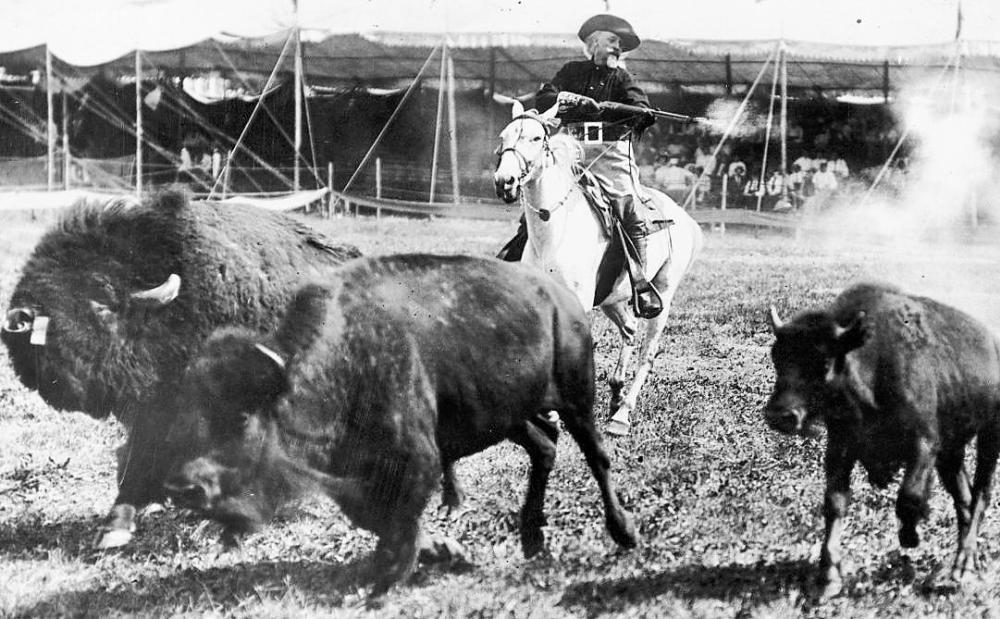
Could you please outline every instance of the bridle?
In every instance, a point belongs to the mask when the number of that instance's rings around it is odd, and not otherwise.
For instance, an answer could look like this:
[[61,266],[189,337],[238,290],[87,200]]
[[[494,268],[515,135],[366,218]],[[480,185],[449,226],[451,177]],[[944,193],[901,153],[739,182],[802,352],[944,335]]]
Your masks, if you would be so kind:
[[[534,175],[549,159],[554,157],[549,142],[550,133],[548,125],[536,116],[531,114],[522,114],[514,118],[511,122],[526,119],[531,119],[541,124],[544,132],[542,151],[543,156],[530,163],[523,154],[514,146],[501,149],[497,152],[498,159],[497,166],[506,152],[512,152],[517,160],[520,173],[516,180],[517,186],[522,186],[525,180]],[[522,207],[526,207],[537,214],[542,221],[548,221],[554,211],[564,205],[572,192],[571,187],[562,199],[553,207],[548,209],[536,207],[525,200],[524,191],[519,191],[519,201]]]

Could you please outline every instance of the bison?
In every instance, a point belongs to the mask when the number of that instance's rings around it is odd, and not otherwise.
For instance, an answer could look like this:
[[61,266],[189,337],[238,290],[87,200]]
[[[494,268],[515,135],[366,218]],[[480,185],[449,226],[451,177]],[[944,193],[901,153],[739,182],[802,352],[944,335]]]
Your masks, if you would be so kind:
[[99,547],[127,544],[135,527],[136,509],[163,497],[163,484],[172,448],[164,442],[176,412],[175,395],[189,358],[217,326],[235,324],[263,332],[274,329],[295,288],[306,278],[361,254],[353,246],[337,244],[290,217],[256,208],[205,202],[190,204],[183,193],[169,190],[141,205],[129,199],[77,205],[44,235],[25,264],[0,332],[16,374],[27,387],[37,390],[46,402],[57,409],[81,411],[98,418],[112,414],[128,427],[129,439],[119,453],[118,494]]
[[191,453],[175,467],[167,486],[179,504],[196,508],[224,524],[224,536],[236,537],[258,528],[284,501],[310,491],[327,492],[354,524],[379,536],[373,563],[375,596],[411,574],[421,548],[431,540],[421,533],[421,516],[444,471],[446,486],[453,462],[507,439],[524,447],[531,460],[529,486],[519,521],[523,553],[529,557],[543,549],[544,493],[555,458],[557,429],[546,413],[555,410],[581,449],[601,491],[609,533],[620,546],[633,547],[637,541],[631,517],[620,505],[609,476],[609,462],[593,420],[594,372],[589,320],[572,293],[544,274],[521,265],[482,258],[412,254],[352,261],[322,283],[308,284],[296,294],[278,331],[267,340],[250,331],[225,329],[214,334],[191,364],[185,378],[185,421],[175,426],[176,442],[193,446]]
[[[824,595],[837,594],[842,584],[840,538],[850,494],[850,476],[855,463],[860,462],[874,486],[886,487],[901,466],[904,470],[895,508],[900,521],[899,544],[906,549],[919,545],[918,523],[928,516],[928,501],[934,468],[955,505],[958,529],[958,548],[950,575],[956,582],[977,569],[976,549],[978,529],[990,500],[992,480],[1000,447],[1000,342],[984,325],[958,310],[927,298],[909,295],[894,287],[863,283],[843,291],[826,310],[805,312],[783,323],[772,306],[771,318],[775,339],[771,353],[776,373],[775,388],[763,412],[770,427],[787,434],[808,432],[814,421],[826,422],[827,448],[825,459],[826,489],[824,502],[825,536],[822,546],[819,579]],[[977,436],[977,466],[971,485],[963,464],[966,445]]]

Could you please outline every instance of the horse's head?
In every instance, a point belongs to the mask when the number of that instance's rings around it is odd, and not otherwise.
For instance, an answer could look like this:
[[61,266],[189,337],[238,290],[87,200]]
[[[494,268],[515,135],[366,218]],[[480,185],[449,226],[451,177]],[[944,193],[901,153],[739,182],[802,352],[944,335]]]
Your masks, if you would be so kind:
[[494,175],[494,181],[497,195],[507,203],[511,203],[518,199],[523,184],[531,180],[532,176],[540,167],[549,151],[548,136],[553,129],[558,126],[558,121],[555,117],[558,108],[557,104],[542,114],[532,109],[526,112],[521,104],[515,100],[512,112],[513,119],[500,134],[500,143],[497,150],[498,160]]

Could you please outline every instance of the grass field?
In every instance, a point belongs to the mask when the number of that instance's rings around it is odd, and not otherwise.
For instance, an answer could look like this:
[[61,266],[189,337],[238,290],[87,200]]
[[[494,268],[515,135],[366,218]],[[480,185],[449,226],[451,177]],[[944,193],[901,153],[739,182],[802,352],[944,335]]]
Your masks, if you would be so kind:
[[[135,543],[125,550],[100,554],[89,549],[94,534],[114,497],[114,449],[124,438],[116,423],[53,410],[17,382],[0,350],[0,616],[209,615],[213,616],[542,617],[633,616],[637,617],[908,616],[994,616],[1000,613],[1000,508],[986,514],[980,549],[986,565],[981,578],[956,591],[942,585],[936,576],[951,563],[955,533],[950,501],[938,485],[920,548],[902,554],[897,544],[893,484],[886,492],[873,489],[857,471],[845,539],[845,593],[827,601],[815,600],[810,587],[821,535],[822,439],[794,439],[768,432],[759,413],[774,380],[768,354],[771,337],[764,313],[771,302],[784,314],[826,302],[848,284],[862,278],[888,280],[968,309],[994,327],[1000,324],[1000,252],[984,233],[952,243],[875,244],[869,241],[732,232],[708,234],[706,247],[678,296],[657,368],[637,408],[631,437],[608,441],[618,487],[640,530],[640,547],[630,552],[619,552],[606,534],[597,490],[574,443],[564,437],[548,495],[547,554],[527,562],[521,555],[515,523],[527,480],[527,457],[507,443],[459,463],[458,474],[470,497],[460,514],[448,520],[429,512],[430,527],[450,533],[465,546],[473,565],[456,570],[423,567],[412,582],[372,604],[365,600],[359,575],[374,544],[372,536],[351,529],[332,502],[315,498],[294,506],[237,552],[218,546],[218,528],[171,509],[145,517]],[[309,218],[314,226],[373,255],[406,250],[492,254],[513,230],[511,223]],[[0,232],[0,306],[4,309],[22,263],[48,223],[12,218]],[[595,315],[600,417],[607,413],[606,379],[617,339],[607,319]]]

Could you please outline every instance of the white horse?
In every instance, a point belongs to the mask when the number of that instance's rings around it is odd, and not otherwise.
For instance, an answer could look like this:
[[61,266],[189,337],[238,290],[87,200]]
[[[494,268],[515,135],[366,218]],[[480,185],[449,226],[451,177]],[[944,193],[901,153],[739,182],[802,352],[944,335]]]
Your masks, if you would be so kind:
[[[576,295],[585,308],[593,308],[599,266],[611,241],[602,223],[589,204],[570,166],[580,151],[580,143],[566,135],[550,135],[557,125],[556,106],[541,114],[533,111],[526,113],[520,103],[514,102],[513,120],[500,134],[499,155],[494,177],[498,195],[508,204],[520,199],[528,230],[528,242],[520,261],[539,267],[565,283]],[[697,223],[671,199],[659,191],[644,189],[660,207],[663,218],[673,222],[671,227],[648,236],[646,276],[661,294],[664,309],[657,317],[645,321],[645,332],[639,351],[639,364],[626,396],[622,394],[636,341],[638,319],[630,309],[631,287],[623,269],[618,275],[611,293],[598,305],[618,328],[622,341],[615,370],[610,379],[612,417],[606,429],[609,434],[626,435],[630,427],[629,413],[634,410],[639,393],[653,366],[673,296],[702,245],[702,233]]]

